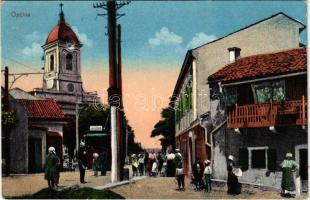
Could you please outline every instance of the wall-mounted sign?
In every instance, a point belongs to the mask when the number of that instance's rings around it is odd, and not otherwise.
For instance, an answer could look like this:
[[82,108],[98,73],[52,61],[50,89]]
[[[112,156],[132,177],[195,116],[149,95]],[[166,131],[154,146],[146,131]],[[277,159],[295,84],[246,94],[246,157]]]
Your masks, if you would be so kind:
[[92,131],[103,131],[103,127],[101,126],[90,126],[89,130]]

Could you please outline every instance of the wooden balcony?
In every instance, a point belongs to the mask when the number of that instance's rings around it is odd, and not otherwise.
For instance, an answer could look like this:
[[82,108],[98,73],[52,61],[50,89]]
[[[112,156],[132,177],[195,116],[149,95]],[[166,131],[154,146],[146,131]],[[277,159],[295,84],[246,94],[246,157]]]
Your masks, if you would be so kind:
[[250,105],[238,106],[228,113],[228,127],[231,128],[269,127],[272,126],[282,126],[299,125],[303,126],[307,125],[307,102],[304,96],[300,99],[302,100],[287,101],[276,103],[254,104]]

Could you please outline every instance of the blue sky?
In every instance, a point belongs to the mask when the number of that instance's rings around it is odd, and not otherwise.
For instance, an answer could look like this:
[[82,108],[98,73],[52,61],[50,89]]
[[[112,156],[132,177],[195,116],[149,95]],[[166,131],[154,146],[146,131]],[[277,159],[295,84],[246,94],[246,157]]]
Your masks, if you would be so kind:
[[[260,2],[252,1],[229,2],[223,1],[166,2],[159,1],[153,2],[133,2],[121,9],[119,13],[127,13],[118,21],[122,24],[123,34],[123,61],[138,66],[148,67],[148,64],[171,64],[172,67],[179,68],[182,62],[187,49],[227,34],[281,11],[305,24],[306,24],[306,7],[304,1],[264,1]],[[33,2],[19,1],[21,2],[5,2],[2,8],[2,53],[4,57],[3,64],[13,65],[9,59],[13,59],[25,64],[39,69],[42,64],[41,57],[43,53],[40,47],[44,42],[48,34],[57,23],[59,16],[59,2],[55,1]],[[107,64],[107,36],[105,36],[107,17],[97,17],[96,13],[104,13],[103,9],[94,9],[91,1],[71,2],[63,1],[66,21],[77,30],[84,45],[82,52],[82,63],[88,68],[95,64]],[[13,17],[14,13],[30,13],[30,17]],[[305,30],[302,36],[302,41],[306,42]],[[21,67],[21,65],[14,62],[15,67]]]

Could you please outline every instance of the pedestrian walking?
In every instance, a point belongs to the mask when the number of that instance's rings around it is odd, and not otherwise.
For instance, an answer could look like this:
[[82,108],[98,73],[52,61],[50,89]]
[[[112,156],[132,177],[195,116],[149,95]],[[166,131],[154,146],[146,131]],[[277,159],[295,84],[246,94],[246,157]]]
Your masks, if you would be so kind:
[[48,183],[48,187],[52,189],[55,187],[55,184],[57,180],[59,177],[59,175],[57,171],[57,164],[59,163],[59,159],[56,154],[55,148],[51,146],[48,150],[48,154],[46,158],[45,165],[45,174],[44,176]]
[[86,143],[82,142],[80,144],[80,149],[78,151],[78,158],[77,156],[79,168],[80,174],[80,183],[84,184],[85,182],[86,184],[85,179],[85,172],[87,168],[87,150],[85,146],[85,144]]
[[192,167],[193,173],[193,178],[196,192],[197,191],[198,191],[202,189],[203,189],[203,180],[202,182],[203,174],[203,166],[201,162],[200,163],[199,158],[196,158],[196,160]]
[[298,167],[298,164],[293,159],[293,155],[292,153],[288,153],[287,152],[286,157],[280,165],[282,170],[282,180],[281,184],[282,192],[282,196],[287,197],[295,197],[296,193],[296,187],[294,179],[294,172],[297,171]]
[[158,171],[158,166],[156,158],[153,160],[152,169],[152,176],[155,177],[157,176],[157,171],[158,173],[157,169]]
[[132,154],[131,159],[132,157],[131,162],[132,166],[133,176],[137,176],[138,174],[138,170],[139,162],[135,154]]
[[169,152],[167,156],[166,155],[167,165],[167,177],[174,177],[175,175],[175,164],[174,160],[175,158],[175,154],[173,152]]
[[145,176],[148,175],[148,170],[149,156],[148,152],[145,152],[144,157],[144,174]]
[[240,194],[241,190],[241,186],[238,181],[238,176],[242,176],[240,174],[240,170],[242,175],[242,171],[238,168],[235,168],[234,159],[235,158],[231,155],[229,155],[228,159],[228,163],[227,167],[228,175],[227,183],[228,189],[227,193],[233,195],[235,195]]
[[176,153],[174,158],[175,166],[176,166],[175,171],[177,181],[178,185],[178,190],[183,190],[184,192],[185,188],[184,178],[185,180],[185,178],[183,166],[183,159],[179,149],[176,149]]
[[164,160],[161,170],[160,174],[161,172],[161,176],[166,177],[167,175],[167,162],[165,161]]
[[101,168],[100,167],[101,171],[101,176],[105,176],[106,175],[107,167],[107,152],[105,148],[99,155],[98,160],[99,164]]
[[139,163],[139,167],[138,165],[139,173],[140,176],[146,175],[144,173],[144,159],[145,161],[144,155],[145,154],[141,153],[139,155],[139,161],[138,159]]
[[211,162],[209,160],[205,160],[204,165],[205,163],[204,175],[205,187],[205,191],[207,192],[211,192],[211,177],[212,173]]
[[164,160],[162,154],[160,153],[159,152],[157,157],[158,165],[158,172],[161,173],[162,168]]
[[99,154],[98,153],[94,153],[93,156],[93,166],[94,176],[98,177],[96,176],[98,176],[99,163],[99,159],[98,161]]

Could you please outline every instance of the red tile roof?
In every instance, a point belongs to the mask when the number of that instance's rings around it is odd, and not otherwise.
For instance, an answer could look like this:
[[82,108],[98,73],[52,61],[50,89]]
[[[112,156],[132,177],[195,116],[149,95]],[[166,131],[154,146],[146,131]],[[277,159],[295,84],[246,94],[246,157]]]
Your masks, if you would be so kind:
[[298,48],[285,51],[274,53],[255,55],[238,59],[233,63],[227,65],[215,73],[208,77],[208,81],[217,80],[221,80],[224,82],[231,82],[264,77],[301,72],[307,71],[307,55],[306,48]]
[[27,111],[29,119],[38,119],[57,120],[63,120],[64,118],[64,114],[58,105],[53,99],[35,100],[21,99],[17,99],[17,101],[25,107]]
[[80,42],[77,36],[70,26],[67,24],[65,20],[63,14],[62,16],[59,21],[59,22],[56,27],[54,27],[48,36],[46,40],[46,44],[54,42],[59,40],[62,41],[67,42],[71,42],[75,44],[80,44]]

